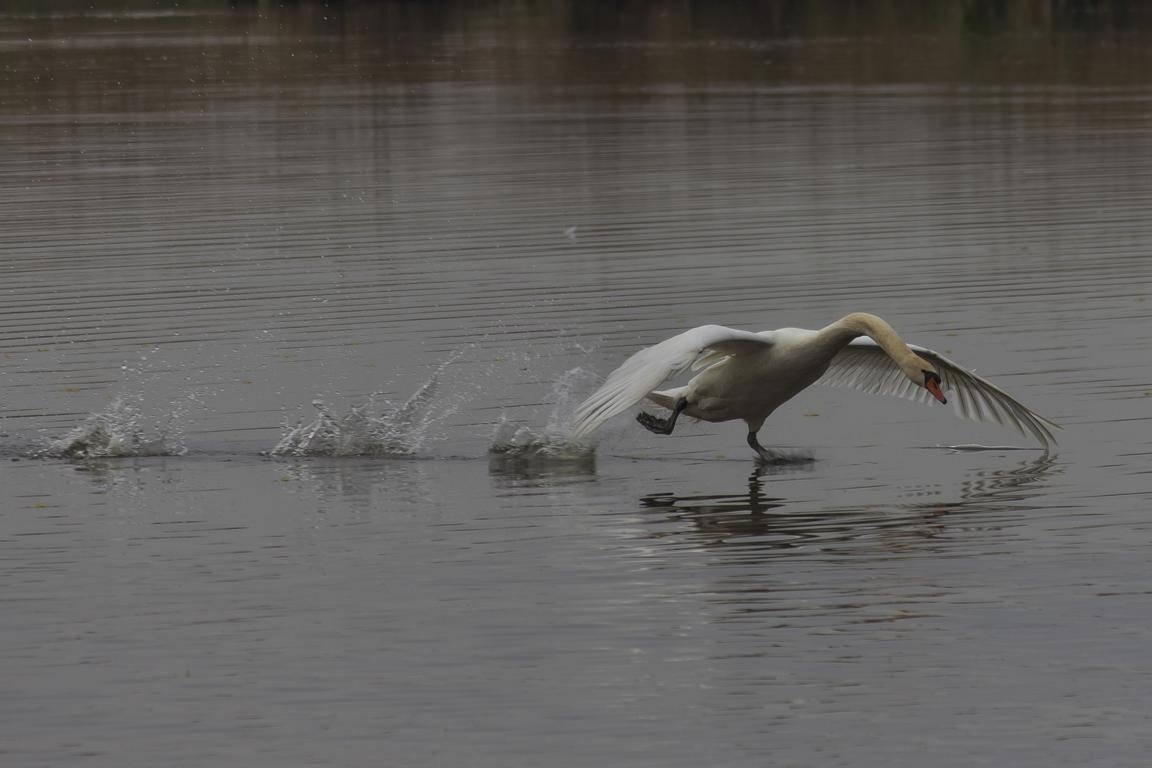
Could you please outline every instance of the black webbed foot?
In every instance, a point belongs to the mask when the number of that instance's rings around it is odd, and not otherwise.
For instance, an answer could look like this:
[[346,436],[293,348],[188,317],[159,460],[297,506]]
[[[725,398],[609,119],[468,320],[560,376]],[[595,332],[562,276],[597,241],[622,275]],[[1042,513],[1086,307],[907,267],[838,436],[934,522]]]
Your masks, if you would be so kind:
[[640,424],[650,431],[657,434],[668,435],[672,434],[679,416],[687,407],[688,403],[686,399],[682,398],[676,402],[669,418],[665,419],[659,418],[645,412],[637,414],[636,419]]
[[672,433],[673,425],[669,419],[662,419],[645,412],[637,413],[636,419],[641,425],[653,433],[667,435]]

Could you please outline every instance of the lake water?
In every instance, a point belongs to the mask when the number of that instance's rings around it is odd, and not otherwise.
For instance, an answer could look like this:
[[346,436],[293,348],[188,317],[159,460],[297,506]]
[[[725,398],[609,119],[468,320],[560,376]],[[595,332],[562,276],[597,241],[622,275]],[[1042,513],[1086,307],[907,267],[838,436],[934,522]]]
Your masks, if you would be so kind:
[[[1145,766],[1152,743],[1152,357],[1152,15],[1138,3],[838,4],[399,3],[323,5],[200,2],[158,12],[151,3],[10,3],[0,17],[0,761],[6,766]],[[768,420],[762,441],[813,456],[812,464],[758,468],[739,424],[682,424],[673,437],[652,436],[624,415],[606,426],[594,458],[528,462],[489,449],[561,431],[575,404],[632,351],[695,325],[820,327],[856,309],[880,313],[907,337],[982,373],[1064,427],[1051,455],[1003,428],[959,421],[948,410],[814,386]],[[1017,446],[1028,450],[944,451],[959,443]]]

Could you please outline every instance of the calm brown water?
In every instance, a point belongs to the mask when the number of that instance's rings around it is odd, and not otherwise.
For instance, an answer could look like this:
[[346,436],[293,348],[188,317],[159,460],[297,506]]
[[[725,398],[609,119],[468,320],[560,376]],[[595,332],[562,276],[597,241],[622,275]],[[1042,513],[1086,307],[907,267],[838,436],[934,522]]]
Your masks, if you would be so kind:
[[[1149,458],[1152,454],[1152,17],[1140,4],[1015,2],[895,6],[817,2],[723,8],[705,4],[351,3],[338,7],[200,2],[161,11],[148,4],[26,3],[0,11],[0,759],[4,766],[588,766],[1145,766],[1152,743],[1152,530]],[[819,327],[855,309],[881,313],[909,339],[953,356],[1065,426],[1057,452],[936,450],[962,442],[1030,447],[1025,438],[936,409],[815,387],[771,417],[761,439],[815,456],[810,466],[758,470],[736,424],[684,424],[673,437],[654,437],[623,416],[606,428],[594,462],[533,465],[488,458],[497,431],[560,429],[574,404],[631,351],[698,324]],[[117,458],[51,459],[62,451],[127,454]]]

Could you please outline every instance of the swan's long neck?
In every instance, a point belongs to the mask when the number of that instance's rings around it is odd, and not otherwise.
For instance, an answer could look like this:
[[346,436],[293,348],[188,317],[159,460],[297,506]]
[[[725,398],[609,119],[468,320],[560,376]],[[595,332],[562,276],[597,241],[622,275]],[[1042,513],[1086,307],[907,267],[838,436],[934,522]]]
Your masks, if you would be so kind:
[[906,370],[918,368],[919,359],[889,324],[878,316],[866,313],[852,313],[821,330],[820,335],[828,339],[829,343],[839,343],[841,347],[846,345],[853,339],[863,335],[871,338],[902,368]]

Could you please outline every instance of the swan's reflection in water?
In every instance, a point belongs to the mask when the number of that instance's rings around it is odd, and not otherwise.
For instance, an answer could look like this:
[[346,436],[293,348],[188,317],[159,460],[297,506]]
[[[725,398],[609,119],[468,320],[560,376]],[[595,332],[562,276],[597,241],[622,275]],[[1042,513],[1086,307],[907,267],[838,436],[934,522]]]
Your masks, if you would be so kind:
[[801,531],[789,531],[780,525],[787,518],[770,516],[771,511],[787,507],[787,500],[769,495],[764,488],[764,476],[778,473],[777,468],[767,465],[760,465],[749,475],[747,492],[733,494],[678,495],[668,492],[653,493],[640,498],[640,505],[647,510],[664,513],[668,522],[690,522],[694,535],[706,539],[706,543],[721,545],[734,539],[755,539],[764,546],[785,548],[793,546],[796,538],[803,538],[807,535]]
[[517,489],[544,488],[591,482],[596,480],[596,468],[595,453],[590,453],[561,458],[490,453],[488,459],[488,472],[493,488],[504,491],[513,491]]
[[273,465],[283,478],[305,489],[318,500],[328,503],[339,502],[339,507],[355,512],[369,512],[374,510],[419,507],[434,503],[436,495],[424,462],[416,460],[400,460],[384,461],[357,458],[353,459],[322,459],[281,461]]
[[1059,471],[1056,459],[1047,452],[1036,458],[1020,462],[1013,467],[976,472],[962,484],[962,497],[966,502],[998,500],[1003,501],[1024,501],[1040,494],[1047,479]]
[[960,483],[958,494],[949,499],[932,485],[901,489],[895,501],[890,492],[875,501],[860,500],[828,503],[830,498],[847,496],[848,490],[824,497],[822,501],[795,501],[770,493],[769,477],[796,469],[760,465],[748,476],[746,491],[724,494],[678,494],[664,491],[649,493],[638,500],[656,537],[682,537],[705,547],[736,549],[746,552],[784,550],[815,546],[823,549],[866,538],[893,551],[915,542],[930,541],[952,527],[962,524],[954,517],[963,513],[973,515],[982,511],[1011,512],[1043,492],[1045,478],[1053,472],[1056,463],[1046,455],[1007,467],[975,471]]
[[[746,491],[732,494],[697,494],[649,493],[640,499],[649,547],[649,571],[674,571],[693,583],[688,592],[707,626],[735,625],[772,643],[784,642],[778,632],[791,627],[803,631],[808,643],[822,643],[812,635],[839,634],[910,620],[930,621],[952,600],[975,604],[1003,598],[978,572],[1006,551],[1027,550],[1029,543],[1020,522],[1043,508],[1041,497],[1057,464],[1046,456],[1007,467],[974,471],[950,491],[929,483],[894,491],[890,486],[872,487],[874,501],[863,500],[866,489],[819,494],[817,500],[786,499],[771,492],[774,487],[768,472],[759,469],[748,476]],[[745,644],[747,637],[714,636],[695,652],[710,656],[726,656],[728,643]]]

